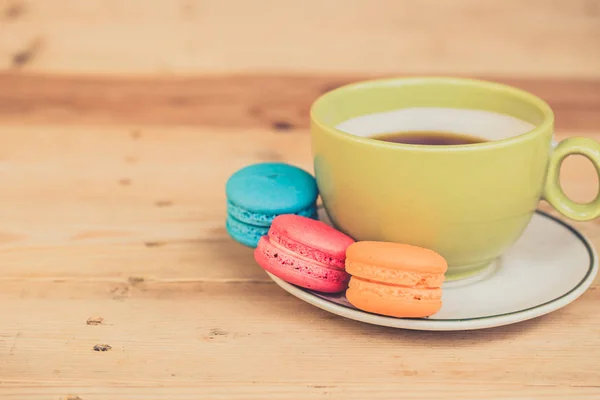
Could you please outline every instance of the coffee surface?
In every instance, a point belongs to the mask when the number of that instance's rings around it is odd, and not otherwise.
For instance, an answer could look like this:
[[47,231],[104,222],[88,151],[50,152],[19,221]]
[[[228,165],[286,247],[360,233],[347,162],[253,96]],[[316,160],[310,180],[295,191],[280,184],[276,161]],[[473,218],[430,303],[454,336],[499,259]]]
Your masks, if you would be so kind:
[[438,131],[408,131],[406,132],[397,132],[374,135],[370,137],[377,140],[395,143],[438,146],[451,145],[465,145],[485,142],[488,140],[472,135]]
[[408,134],[423,135],[424,132],[436,133],[447,138],[449,134],[455,137],[465,135],[477,138],[481,141],[493,141],[506,139],[523,134],[535,128],[533,124],[512,116],[483,110],[427,107],[414,107],[367,114],[351,118],[336,125],[337,129],[353,135],[364,137],[393,137],[402,134],[404,140],[408,140]]

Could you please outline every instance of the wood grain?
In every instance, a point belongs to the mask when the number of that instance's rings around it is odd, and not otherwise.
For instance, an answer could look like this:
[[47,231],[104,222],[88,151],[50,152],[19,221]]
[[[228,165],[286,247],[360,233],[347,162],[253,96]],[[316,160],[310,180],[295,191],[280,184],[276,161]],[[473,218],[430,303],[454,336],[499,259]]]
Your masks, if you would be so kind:
[[600,32],[600,0],[485,0],[423,0],[419,1],[403,0],[268,0],[258,3],[236,0],[153,0],[151,7],[146,0],[0,0],[0,68],[55,73],[147,74],[151,75],[238,72],[314,72],[395,74],[399,71],[420,74],[454,74],[568,78],[575,77],[598,78],[600,74],[600,53],[597,43]]
[[[366,325],[334,316],[295,299],[272,284],[252,259],[252,251],[230,241],[224,229],[225,204],[224,181],[240,166],[259,161],[287,161],[312,171],[306,109],[317,93],[352,77],[257,75],[226,77],[142,79],[10,75],[0,75],[0,222],[0,398],[20,400],[189,399],[432,399],[449,397],[465,399],[596,399],[600,398],[600,283],[598,279],[584,296],[564,309],[532,321],[483,331],[444,333],[404,331]],[[600,139],[598,82],[594,80],[519,80],[523,87],[535,88],[554,105],[559,120],[558,139],[578,135]],[[595,196],[595,171],[576,157],[563,169],[564,189],[577,199]],[[598,247],[600,243],[599,223],[575,223]],[[174,106],[168,100],[174,95],[190,100]],[[93,351],[95,345],[110,345],[108,352]],[[253,117],[249,110],[258,105],[263,113]],[[100,324],[87,324],[88,318],[103,318]],[[277,128],[273,122],[288,122],[291,126]]]
[[[565,309],[534,321],[485,331],[454,333],[412,332],[366,325],[327,314],[284,293],[273,284],[134,284],[124,298],[112,299],[112,284],[93,282],[64,283],[30,283],[24,292],[21,284],[4,285],[0,313],[11,316],[11,325],[5,326],[1,337],[3,360],[1,367],[4,399],[41,398],[41,394],[65,395],[71,393],[86,399],[110,398],[113,394],[125,399],[216,398],[323,398],[326,394],[333,398],[439,398],[453,390],[464,399],[583,398],[592,399],[599,394],[597,365],[600,291],[596,286],[580,300]],[[90,326],[85,322],[92,314],[104,317],[102,325]],[[111,352],[95,352],[91,348],[98,343],[111,344]]]
[[[374,75],[309,75],[305,74],[285,75],[226,75],[195,77],[128,78],[105,77],[31,75],[6,72],[0,74],[0,121],[21,124],[51,123],[72,124],[82,123],[115,124],[192,125],[222,127],[258,128],[279,131],[308,128],[310,104],[323,93],[345,84],[361,80],[382,77]],[[600,125],[600,79],[531,79],[482,76],[482,78],[512,85],[534,93],[548,102],[556,112],[556,122],[558,130],[592,130]],[[400,72],[398,76],[411,75]]]

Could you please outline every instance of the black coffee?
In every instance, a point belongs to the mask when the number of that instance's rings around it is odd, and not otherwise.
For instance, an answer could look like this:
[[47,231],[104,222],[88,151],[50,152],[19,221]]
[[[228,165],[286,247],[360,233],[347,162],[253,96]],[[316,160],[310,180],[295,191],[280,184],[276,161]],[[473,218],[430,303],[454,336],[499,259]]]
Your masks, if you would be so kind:
[[431,131],[410,131],[406,132],[399,132],[380,134],[372,136],[370,137],[373,139],[389,142],[407,144],[441,146],[448,145],[462,145],[486,142],[487,140],[474,136],[449,132]]

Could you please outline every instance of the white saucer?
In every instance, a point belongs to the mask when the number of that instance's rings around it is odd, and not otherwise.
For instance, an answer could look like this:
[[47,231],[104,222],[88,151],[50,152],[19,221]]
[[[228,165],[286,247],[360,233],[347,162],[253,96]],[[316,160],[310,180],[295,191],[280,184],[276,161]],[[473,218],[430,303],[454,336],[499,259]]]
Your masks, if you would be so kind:
[[[347,301],[344,294],[331,295],[318,293],[292,285],[270,274],[275,283],[291,294],[313,305],[337,315],[366,323],[404,329],[438,331],[469,330],[488,328],[511,324],[538,317],[564,307],[582,295],[592,283],[598,271],[598,262],[596,252],[586,238],[573,227],[538,210],[520,240],[491,267],[477,276],[460,281],[449,282],[443,285],[443,308],[432,317],[415,319],[382,316],[358,310]],[[320,220],[330,222],[325,214]]]

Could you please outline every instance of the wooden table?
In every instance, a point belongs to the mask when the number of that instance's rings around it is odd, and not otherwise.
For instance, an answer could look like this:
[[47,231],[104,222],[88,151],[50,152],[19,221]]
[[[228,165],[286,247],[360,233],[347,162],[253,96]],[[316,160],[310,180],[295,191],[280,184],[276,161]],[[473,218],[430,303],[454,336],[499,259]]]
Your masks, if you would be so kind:
[[[271,282],[253,260],[252,251],[231,241],[224,228],[225,211],[224,182],[233,171],[247,164],[262,161],[287,161],[312,171],[308,131],[307,107],[320,93],[360,76],[253,76],[151,79],[47,77],[0,73],[0,221],[0,321],[0,399],[55,399],[86,400],[109,399],[376,399],[435,398],[476,399],[600,399],[600,287],[598,280],[578,301],[550,315],[519,324],[481,331],[442,333],[396,330],[363,324],[331,315],[288,295]],[[600,139],[600,81],[550,80],[503,80],[539,94],[555,106],[559,139],[578,134]],[[573,156],[563,168],[564,188],[577,200],[595,197],[595,170],[585,161]],[[597,221],[575,224],[599,246],[600,226]]]
[[[514,84],[546,98],[557,112],[557,139],[578,135],[600,139],[600,0],[266,0],[261,3],[241,0],[0,0],[0,400],[356,399],[360,400],[395,399],[600,399],[600,279],[576,302],[550,315],[524,323],[482,331],[446,333],[404,331],[366,325],[331,315],[292,297],[273,284],[253,261],[252,251],[234,243],[226,234],[224,183],[232,171],[257,161],[285,161],[312,170],[308,133],[308,108],[317,95],[341,84],[373,76],[420,74],[479,76]],[[577,201],[591,200],[596,195],[596,173],[588,162],[574,156],[566,161],[562,172],[564,189]],[[600,224],[596,221],[574,224],[600,246]]]

